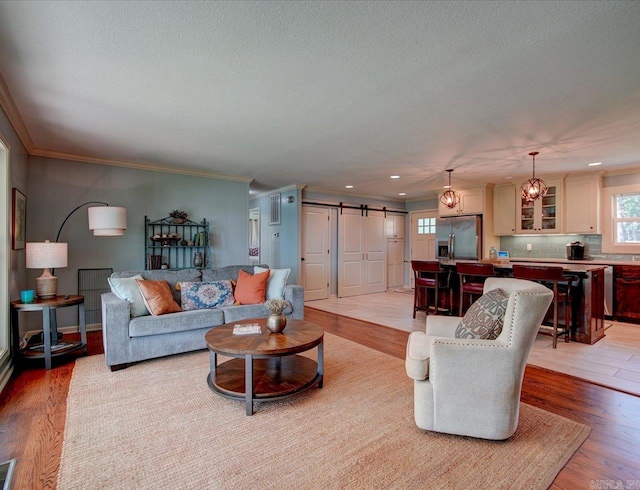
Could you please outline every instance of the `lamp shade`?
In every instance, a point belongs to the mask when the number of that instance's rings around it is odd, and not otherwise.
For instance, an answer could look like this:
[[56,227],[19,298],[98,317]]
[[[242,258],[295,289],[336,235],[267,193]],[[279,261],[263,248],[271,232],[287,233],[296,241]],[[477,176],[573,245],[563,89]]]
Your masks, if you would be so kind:
[[94,236],[118,236],[123,235],[127,227],[126,216],[126,209],[122,207],[107,206],[105,207],[92,207],[88,208],[89,229],[93,231]]
[[68,243],[57,243],[46,241],[44,242],[38,242],[26,243],[26,267],[34,269],[60,268],[68,266],[67,257]]

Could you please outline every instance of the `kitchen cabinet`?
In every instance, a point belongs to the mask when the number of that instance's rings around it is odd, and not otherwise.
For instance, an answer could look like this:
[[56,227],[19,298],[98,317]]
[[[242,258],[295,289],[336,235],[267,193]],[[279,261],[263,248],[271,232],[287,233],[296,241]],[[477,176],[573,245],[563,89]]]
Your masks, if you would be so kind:
[[387,238],[404,238],[404,229],[405,215],[393,215],[389,214],[385,219],[385,232]]
[[517,207],[517,233],[522,234],[541,234],[560,233],[563,231],[562,222],[562,184],[562,180],[546,180],[548,191],[546,195],[542,198],[532,202],[525,201],[520,195],[518,199],[519,205]]
[[502,186],[495,186],[493,194],[493,231],[494,235],[514,235],[516,231],[516,189],[515,185],[504,185]]
[[615,300],[613,310],[613,314],[614,320],[619,321],[640,324],[640,304],[637,299],[640,294],[640,266],[630,265],[615,265],[614,270],[614,282]]
[[404,239],[387,239],[387,289],[391,289],[396,287],[400,287],[404,285]]
[[565,187],[565,216],[566,220],[565,233],[601,234],[599,214],[601,181],[601,175],[590,175],[583,175],[567,176],[564,183]]
[[462,190],[453,189],[460,194],[460,202],[455,208],[450,209],[440,202],[441,193],[438,194],[439,217],[449,216],[464,215],[483,214],[485,210],[485,187],[481,186]]

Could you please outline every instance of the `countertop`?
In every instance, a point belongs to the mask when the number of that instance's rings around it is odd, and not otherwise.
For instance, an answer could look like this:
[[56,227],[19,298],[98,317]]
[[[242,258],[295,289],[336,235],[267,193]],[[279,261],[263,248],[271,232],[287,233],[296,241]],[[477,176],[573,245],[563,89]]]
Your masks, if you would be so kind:
[[[535,263],[535,265],[562,266],[564,270],[568,272],[585,273],[592,271],[605,269],[608,264],[596,263],[593,261],[571,261],[559,259],[529,259],[511,258],[508,262],[498,263],[494,264],[497,269],[510,269],[514,263]],[[441,260],[440,262],[444,265],[454,266],[459,262],[475,262],[477,261],[461,260]],[[640,266],[640,262],[635,264]]]
[[614,266],[617,265],[631,265],[640,266],[640,261],[607,259],[597,258],[593,258],[586,260],[573,260],[563,259],[541,258],[510,257],[512,258],[508,259],[512,262],[525,262],[548,263],[586,264]]

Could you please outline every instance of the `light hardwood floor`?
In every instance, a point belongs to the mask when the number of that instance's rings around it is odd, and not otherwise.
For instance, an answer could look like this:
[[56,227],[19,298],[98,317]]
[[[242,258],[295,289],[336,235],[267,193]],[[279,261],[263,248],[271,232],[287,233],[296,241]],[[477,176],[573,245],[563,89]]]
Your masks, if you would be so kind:
[[[529,357],[528,363],[580,378],[598,384],[640,396],[640,325],[611,322],[606,323],[612,325],[606,329],[605,337],[592,346],[575,342],[566,343],[559,340],[557,350],[552,348],[551,337],[543,335],[538,336]],[[383,325],[406,331],[424,330],[426,316],[424,312],[418,312],[415,319],[412,318],[413,292],[388,292],[341,298],[335,298],[305,302],[305,306]]]

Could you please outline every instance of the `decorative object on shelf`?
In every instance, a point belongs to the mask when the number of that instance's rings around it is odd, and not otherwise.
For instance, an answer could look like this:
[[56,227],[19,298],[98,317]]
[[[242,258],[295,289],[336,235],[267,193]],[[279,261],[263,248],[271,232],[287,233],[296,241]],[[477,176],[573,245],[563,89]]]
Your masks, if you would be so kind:
[[193,266],[198,268],[203,266],[204,264],[203,257],[201,252],[196,252],[194,253],[193,262]]
[[173,223],[178,224],[183,224],[189,215],[185,212],[180,210],[172,210],[169,214],[169,215],[172,219]]
[[54,269],[58,267],[67,267],[67,243],[56,243],[48,241],[42,242],[32,242],[26,244],[26,267],[36,269],[44,269],[42,275],[36,279],[36,295],[40,298],[53,298],[57,296],[58,286],[58,279],[51,273],[50,268]]
[[530,202],[535,201],[545,196],[548,190],[546,183],[542,180],[535,177],[535,156],[539,154],[539,152],[532,152],[528,154],[533,158],[533,171],[532,178],[523,183],[521,187],[521,195],[523,200]]
[[267,319],[266,325],[269,330],[274,333],[281,333],[285,328],[287,320],[283,312],[290,304],[288,301],[276,298],[265,300],[264,304],[269,310],[271,314]]
[[20,301],[24,304],[33,303],[35,300],[35,291],[33,290],[22,290],[24,291],[20,291]]
[[[146,269],[159,269],[162,263],[166,263],[168,268],[172,270],[183,269],[195,267],[206,267],[209,263],[210,252],[209,233],[209,224],[206,219],[196,222],[183,217],[184,223],[176,224],[173,217],[169,216],[152,221],[145,215],[145,223],[146,237],[145,241]],[[200,253],[201,265],[196,265],[200,261],[196,259],[196,253]],[[180,213],[187,214],[174,209],[173,214]],[[155,257],[162,257],[160,262]]]
[[447,190],[441,195],[440,201],[443,205],[450,209],[455,208],[459,204],[460,200],[460,194],[452,190],[451,181],[451,174],[453,171],[453,169],[447,169],[449,182],[448,186],[444,186]]

